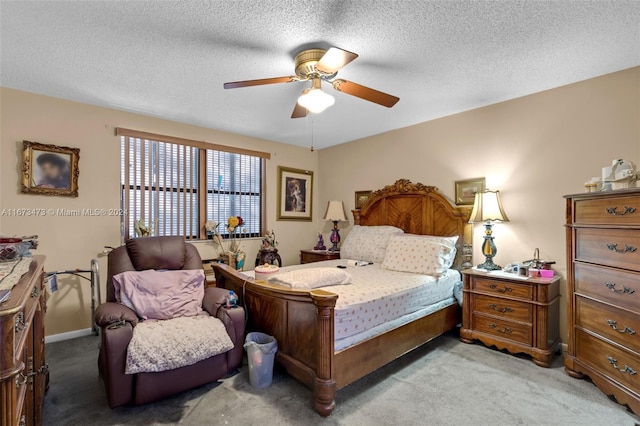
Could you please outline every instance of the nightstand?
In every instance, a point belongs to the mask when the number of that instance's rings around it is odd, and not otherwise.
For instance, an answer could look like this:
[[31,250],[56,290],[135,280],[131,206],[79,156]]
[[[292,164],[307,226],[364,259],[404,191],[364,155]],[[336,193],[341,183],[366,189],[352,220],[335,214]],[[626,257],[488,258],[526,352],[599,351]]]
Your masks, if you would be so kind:
[[333,252],[329,251],[305,250],[300,250],[300,263],[303,264],[324,261],[331,260],[340,259],[340,251]]
[[514,277],[490,274],[479,270],[469,269],[462,272],[464,277],[463,320],[460,336],[462,342],[471,343],[476,339],[488,346],[494,346],[514,354],[523,353],[530,355],[534,363],[543,367],[549,367],[552,356],[560,344],[559,329],[559,275],[552,278],[533,278],[521,279]]

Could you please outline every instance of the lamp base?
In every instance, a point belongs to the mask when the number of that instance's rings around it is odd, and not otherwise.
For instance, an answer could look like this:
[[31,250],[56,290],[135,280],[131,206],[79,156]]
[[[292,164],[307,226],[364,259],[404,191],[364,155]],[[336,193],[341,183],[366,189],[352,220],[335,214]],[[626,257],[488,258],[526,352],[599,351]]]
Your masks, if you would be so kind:
[[489,271],[502,270],[501,266],[495,264],[491,258],[486,258],[485,262],[481,264],[477,265],[477,268]]
[[340,236],[338,226],[338,221],[333,221],[334,226],[331,233],[330,238],[330,242],[334,245],[327,251],[331,252],[335,252],[339,251],[339,249],[338,245],[341,239]]
[[486,221],[485,226],[485,230],[484,241],[482,247],[482,251],[485,257],[485,262],[477,266],[479,269],[483,269],[489,271],[500,270],[503,268],[500,266],[495,264],[493,261],[494,256],[497,254],[497,248],[494,242],[494,239],[492,235],[492,225],[490,221]]

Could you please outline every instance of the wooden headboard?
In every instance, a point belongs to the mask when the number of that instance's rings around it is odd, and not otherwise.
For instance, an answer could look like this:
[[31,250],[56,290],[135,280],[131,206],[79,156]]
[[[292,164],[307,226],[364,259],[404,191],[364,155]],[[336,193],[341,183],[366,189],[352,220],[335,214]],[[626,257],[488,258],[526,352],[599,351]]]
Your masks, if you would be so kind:
[[472,225],[468,223],[472,210],[471,206],[455,206],[435,187],[412,182],[406,179],[401,179],[392,184],[372,193],[367,203],[360,209],[353,210],[354,220],[355,225],[371,226],[390,225],[403,229],[407,233],[423,235],[448,236],[458,236],[456,260],[453,267],[460,270],[462,263],[462,244],[472,244]]

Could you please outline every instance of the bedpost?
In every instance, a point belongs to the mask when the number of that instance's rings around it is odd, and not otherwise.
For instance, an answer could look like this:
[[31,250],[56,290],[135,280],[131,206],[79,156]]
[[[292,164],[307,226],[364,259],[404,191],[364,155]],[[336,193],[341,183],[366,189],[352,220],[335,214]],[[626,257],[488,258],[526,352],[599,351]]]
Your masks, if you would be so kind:
[[337,299],[337,295],[320,290],[311,292],[311,296],[316,306],[316,312],[318,328],[318,332],[316,345],[317,353],[317,368],[314,380],[314,390],[315,402],[314,407],[317,412],[324,417],[329,416],[335,408],[336,382],[334,374],[334,309]]

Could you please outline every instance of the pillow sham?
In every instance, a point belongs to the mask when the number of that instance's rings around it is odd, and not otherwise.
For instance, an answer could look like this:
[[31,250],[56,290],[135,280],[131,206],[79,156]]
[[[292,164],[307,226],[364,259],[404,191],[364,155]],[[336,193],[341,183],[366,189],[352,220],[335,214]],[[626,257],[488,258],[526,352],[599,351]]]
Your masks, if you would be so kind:
[[145,319],[165,320],[180,317],[196,316],[202,313],[202,303],[204,296],[204,270],[170,270],[166,271],[146,270],[144,271],[128,271],[113,276],[113,283],[115,291],[116,300],[135,311],[138,316]]
[[351,275],[346,271],[336,268],[311,268],[307,269],[300,269],[278,274],[268,279],[268,283],[276,284],[296,289],[311,289],[329,286],[350,284],[353,281]]
[[404,233],[402,229],[391,226],[365,226],[355,225],[350,231],[342,245],[340,254],[342,259],[362,260],[375,263],[383,263],[385,256],[385,252],[390,238],[395,235],[400,235]]
[[441,236],[425,235],[411,234],[403,234],[404,236],[411,237],[415,237],[433,241],[435,242],[444,244],[454,248],[456,247],[456,244],[459,238],[458,236],[451,236],[449,237]]
[[455,253],[455,249],[444,243],[438,242],[424,236],[414,235],[413,236],[404,235],[390,237],[382,267],[389,270],[436,276],[438,277],[451,267]]

